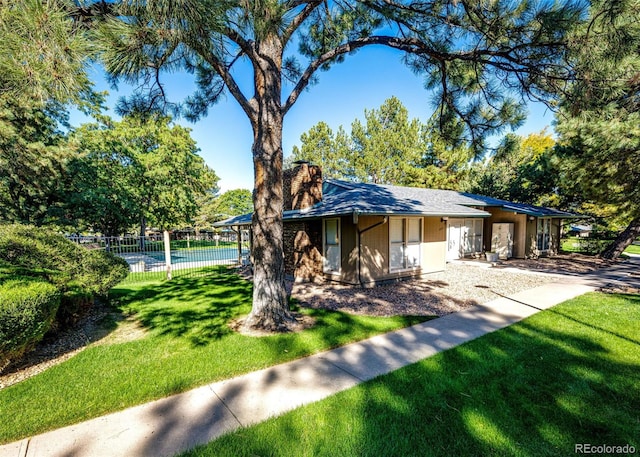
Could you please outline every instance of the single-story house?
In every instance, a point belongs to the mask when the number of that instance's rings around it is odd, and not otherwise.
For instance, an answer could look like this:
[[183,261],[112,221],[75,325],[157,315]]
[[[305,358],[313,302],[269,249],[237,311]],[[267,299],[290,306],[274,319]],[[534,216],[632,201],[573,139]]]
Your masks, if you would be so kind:
[[[561,217],[569,214],[543,208],[521,205],[480,196],[452,191],[347,182],[333,179],[322,179],[320,167],[303,162],[284,172],[284,228],[285,270],[287,275],[301,281],[327,279],[351,284],[372,285],[376,283],[413,277],[445,270],[447,260],[474,255],[491,250],[492,243],[498,248],[503,241],[514,257],[525,257],[530,250],[534,256],[557,251]],[[251,214],[220,221],[216,226],[242,226],[251,224]],[[498,235],[508,237],[501,241]]]
[[574,236],[582,238],[586,238],[590,237],[591,233],[593,230],[593,226],[589,224],[571,224],[568,229],[567,234],[569,236]]

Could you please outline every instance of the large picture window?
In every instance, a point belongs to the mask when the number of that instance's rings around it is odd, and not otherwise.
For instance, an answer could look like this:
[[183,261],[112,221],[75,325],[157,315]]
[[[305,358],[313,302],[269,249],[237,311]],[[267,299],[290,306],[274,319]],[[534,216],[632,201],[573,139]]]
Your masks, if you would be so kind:
[[339,219],[329,219],[324,220],[323,241],[323,249],[324,253],[323,266],[323,271],[326,273],[340,273],[340,226]]
[[550,249],[551,231],[551,218],[538,218],[537,225],[537,249],[540,251],[546,251]]
[[420,267],[420,256],[422,237],[422,218],[391,218],[389,224],[390,255],[389,264],[390,270],[394,271],[418,268]]

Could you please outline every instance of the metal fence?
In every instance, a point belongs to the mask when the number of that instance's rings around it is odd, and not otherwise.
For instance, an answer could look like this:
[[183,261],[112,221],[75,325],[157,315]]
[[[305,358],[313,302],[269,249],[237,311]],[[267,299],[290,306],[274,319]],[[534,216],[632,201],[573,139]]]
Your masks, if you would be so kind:
[[239,265],[247,261],[249,256],[249,235],[246,230],[239,233],[235,232],[209,233],[198,235],[177,232],[164,234],[160,233],[143,236],[132,235],[116,237],[88,236],[70,236],[69,239],[89,249],[101,249],[106,250],[125,259],[129,265],[130,273],[125,281],[133,281],[157,278],[171,278],[172,276],[185,274],[196,275],[207,271],[203,267],[222,265]]

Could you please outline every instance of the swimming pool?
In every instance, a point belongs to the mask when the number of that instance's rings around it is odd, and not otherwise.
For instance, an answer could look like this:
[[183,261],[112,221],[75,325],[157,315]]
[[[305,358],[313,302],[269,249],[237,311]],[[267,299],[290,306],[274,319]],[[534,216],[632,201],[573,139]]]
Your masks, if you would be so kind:
[[[238,256],[238,252],[237,247],[230,247],[218,248],[213,247],[209,248],[171,250],[171,264],[188,263],[192,263],[210,261],[228,261],[237,260]],[[151,251],[145,253],[145,255],[164,263],[165,257],[164,251]],[[249,253],[249,249],[242,248],[242,257],[246,257]]]

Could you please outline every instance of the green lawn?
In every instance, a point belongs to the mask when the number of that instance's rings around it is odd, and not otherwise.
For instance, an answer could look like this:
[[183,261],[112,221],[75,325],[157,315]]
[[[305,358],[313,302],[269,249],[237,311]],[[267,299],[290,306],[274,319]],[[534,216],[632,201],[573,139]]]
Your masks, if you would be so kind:
[[[430,317],[371,318],[318,310],[301,311],[316,317],[318,323],[312,328],[298,334],[289,334],[260,338],[242,336],[228,329],[229,321],[250,311],[251,283],[220,268],[209,268],[209,274],[198,277],[179,277],[169,282],[156,281],[122,284],[112,291],[111,298],[123,316],[130,316],[149,332],[144,338],[129,342],[94,345],[65,362],[19,384],[0,390],[0,444],[87,419],[214,381],[259,369],[423,321]],[[112,318],[103,322],[107,329],[115,329],[119,324]]]
[[566,252],[572,252],[590,255],[596,255],[603,251],[613,240],[605,240],[590,238],[571,237],[561,239],[561,251]]
[[632,254],[636,254],[640,255],[640,245],[629,245],[624,252],[627,253]]
[[[570,237],[561,239],[561,250],[564,252],[573,252],[591,255],[596,255],[603,251],[614,240],[604,240],[589,238]],[[631,254],[640,254],[640,245],[631,245],[623,252]]]
[[185,455],[192,456],[520,456],[526,457],[575,455],[575,445],[579,443],[640,446],[640,296],[593,293],[566,302],[516,324],[329,398],[250,428],[237,431]]

